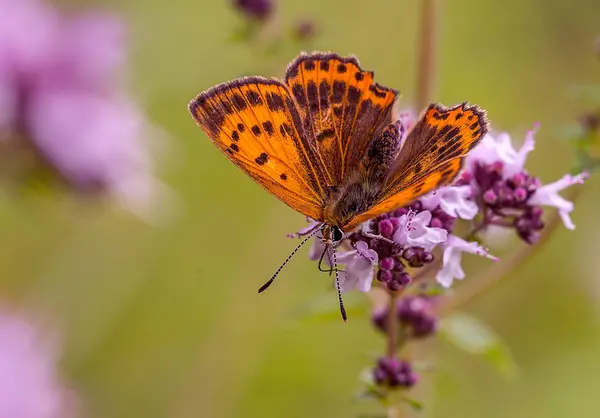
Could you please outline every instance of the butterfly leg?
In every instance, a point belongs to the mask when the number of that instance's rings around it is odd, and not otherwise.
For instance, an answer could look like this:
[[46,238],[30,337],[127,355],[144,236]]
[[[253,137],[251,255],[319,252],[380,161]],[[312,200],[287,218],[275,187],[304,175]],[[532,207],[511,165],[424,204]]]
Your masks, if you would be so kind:
[[323,272],[327,272],[331,274],[331,266],[328,270],[322,268],[322,264],[325,255],[328,250],[328,247],[326,246],[323,251],[321,255],[318,263],[318,267],[319,271]]
[[379,234],[373,234],[365,231],[361,231],[361,234],[368,238],[372,239],[376,239],[381,240],[389,244],[394,245],[398,245],[397,243],[390,239],[383,236]]

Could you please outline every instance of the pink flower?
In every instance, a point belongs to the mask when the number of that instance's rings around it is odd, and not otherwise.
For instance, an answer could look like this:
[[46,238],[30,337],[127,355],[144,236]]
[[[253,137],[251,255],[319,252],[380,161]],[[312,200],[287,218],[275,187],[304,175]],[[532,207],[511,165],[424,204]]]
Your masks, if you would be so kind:
[[528,154],[535,148],[534,136],[539,128],[537,123],[534,128],[527,132],[524,143],[519,150],[513,148],[510,136],[506,133],[500,133],[495,136],[489,133],[481,140],[480,144],[473,149],[467,156],[467,165],[473,170],[473,164],[477,163],[492,164],[499,161],[503,163],[503,174],[504,178],[509,178],[523,170]]
[[373,250],[368,248],[368,244],[362,241],[359,241],[354,244],[354,249],[349,251],[337,254],[337,260],[339,264],[346,265],[339,275],[340,279],[340,288],[342,292],[346,292],[355,288],[363,292],[368,292],[371,288],[373,278],[374,274],[374,270],[378,263],[378,254]]
[[150,131],[143,128],[149,125],[139,108],[128,98],[117,81],[127,55],[125,25],[117,16],[100,12],[90,12],[66,14],[40,0],[0,0],[0,138],[10,136],[29,143],[21,148],[35,150],[74,191],[98,191],[147,219],[153,215],[151,208],[161,190],[160,183],[155,179],[147,135]]
[[57,373],[57,353],[55,345],[43,336],[38,329],[24,319],[10,315],[4,311],[0,311],[0,418],[67,418],[72,416],[72,406],[68,394]]
[[574,210],[574,205],[572,202],[568,201],[558,194],[558,192],[566,188],[575,184],[583,184],[584,180],[588,178],[588,173],[582,173],[574,176],[566,175],[556,182],[541,186],[537,189],[529,199],[529,203],[535,205],[543,205],[556,207],[563,222],[566,228],[572,230],[576,228],[570,217],[570,213]]
[[441,245],[444,250],[443,255],[443,265],[436,275],[436,279],[443,287],[450,287],[454,279],[462,279],[466,276],[461,265],[462,253],[465,252],[480,255],[498,262],[498,259],[488,253],[487,249],[480,246],[475,242],[468,242],[454,235],[450,235],[446,241]]
[[454,217],[468,220],[473,219],[478,212],[479,209],[476,203],[470,199],[472,192],[472,188],[468,185],[462,186],[450,186],[439,189],[420,199],[425,209],[430,210],[434,210],[438,205],[447,214]]
[[436,246],[446,240],[448,232],[442,228],[428,227],[432,217],[431,212],[426,210],[415,214],[413,211],[399,217],[399,228],[394,234],[394,241],[406,247],[419,247],[429,252]]

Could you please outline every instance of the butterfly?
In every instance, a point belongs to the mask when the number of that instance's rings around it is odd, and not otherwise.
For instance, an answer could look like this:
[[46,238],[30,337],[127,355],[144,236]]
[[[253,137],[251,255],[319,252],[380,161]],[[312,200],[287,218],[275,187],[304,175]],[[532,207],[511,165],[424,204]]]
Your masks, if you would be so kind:
[[[240,78],[220,84],[201,93],[189,103],[189,110],[197,123],[223,154],[255,181],[273,195],[296,211],[322,223],[291,254],[259,292],[266,289],[297,250],[313,235],[320,231],[327,249],[332,248],[335,261],[335,245],[365,221],[410,203],[422,195],[452,182],[460,171],[465,156],[488,131],[486,111],[466,103],[451,107],[433,104],[423,111],[402,142],[403,124],[395,120],[394,107],[399,91],[374,83],[374,72],[362,70],[356,57],[342,57],[333,53],[314,52],[310,54],[302,53],[289,64],[283,80],[256,76]],[[346,313],[342,302],[336,261],[336,281],[342,317],[346,320]]]

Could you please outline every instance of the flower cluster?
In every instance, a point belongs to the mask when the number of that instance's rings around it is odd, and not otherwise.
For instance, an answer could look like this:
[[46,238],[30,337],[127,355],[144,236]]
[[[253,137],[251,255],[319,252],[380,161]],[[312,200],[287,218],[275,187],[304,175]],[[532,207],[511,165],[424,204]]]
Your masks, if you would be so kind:
[[[145,206],[153,196],[156,183],[152,174],[152,165],[143,130],[146,123],[140,111],[119,86],[118,77],[126,58],[125,40],[126,34],[124,23],[115,16],[101,11],[87,11],[65,14],[40,0],[0,0],[0,134],[0,147],[4,150],[3,157],[13,163],[19,155],[15,150],[26,150],[23,164],[12,172],[6,173],[3,180],[12,182],[27,179],[41,167],[53,174],[54,179],[67,184],[74,190],[89,192],[104,192],[138,213],[145,211]],[[36,160],[33,169],[30,163]]]
[[540,179],[529,174],[524,167],[527,156],[534,148],[535,129],[528,132],[522,146],[518,151],[513,148],[510,137],[505,133],[495,136],[488,135],[479,146],[474,149],[467,159],[467,168],[458,183],[470,185],[473,189],[473,198],[479,205],[479,221],[475,232],[493,226],[513,228],[524,241],[530,244],[535,243],[544,225],[542,219],[543,205],[552,206],[557,208],[565,226],[569,229],[576,228],[569,217],[574,208],[573,204],[560,196],[558,192],[569,186],[582,183],[588,174],[582,173],[575,176],[567,175],[554,183],[542,185]]
[[[416,295],[401,298],[396,301],[396,309],[395,314],[398,319],[398,323],[400,327],[400,334],[403,339],[408,338],[423,338],[432,335],[437,330],[438,322],[433,309],[431,298],[426,296]],[[385,333],[387,331],[389,311],[389,305],[384,308],[373,312],[372,321],[376,328]]]
[[[442,252],[441,266],[435,275],[437,280],[443,287],[449,287],[455,279],[464,279],[464,272],[461,266],[462,253],[466,252],[498,260],[475,240],[468,241],[453,233],[457,219],[470,220],[474,225],[467,237],[473,238],[490,226],[512,228],[527,242],[533,243],[544,224],[541,218],[543,211],[542,206],[552,206],[557,208],[565,226],[569,229],[575,228],[570,217],[574,205],[559,195],[560,191],[569,186],[582,183],[588,174],[566,175],[556,182],[544,185],[539,179],[529,174],[524,167],[527,155],[534,147],[535,129],[527,133],[523,146],[518,150],[514,149],[508,134],[488,134],[468,156],[465,170],[455,184],[437,190],[417,200],[408,206],[394,210],[365,223],[355,231],[347,235],[338,248],[349,248],[338,253],[337,261],[345,266],[340,274],[341,290],[345,292],[355,288],[367,293],[370,289],[374,278],[390,290],[394,291],[409,285],[421,268],[434,262],[436,248]],[[317,233],[310,254],[312,260],[318,260],[325,247]],[[319,226],[314,220],[308,227],[294,236],[303,236]]]
[[22,318],[2,309],[0,313],[0,417],[5,418],[13,417],[26,418],[53,418],[74,416],[75,401],[73,395],[60,380],[56,369],[57,359],[55,347],[33,324]]
[[373,379],[375,384],[379,386],[393,388],[401,387],[405,388],[409,388],[415,385],[418,380],[418,375],[414,372],[410,363],[394,358],[382,357],[378,359],[377,364],[373,372]]
[[[529,174],[524,167],[527,156],[534,148],[535,128],[528,132],[521,149],[514,149],[509,134],[487,134],[480,143],[467,157],[464,170],[455,183],[424,196],[405,207],[398,208],[369,221],[347,234],[337,246],[337,260],[340,265],[340,288],[343,293],[355,288],[364,292],[370,291],[374,282],[392,295],[405,288],[416,289],[390,299],[395,301],[393,317],[399,328],[394,331],[387,328],[390,315],[389,306],[374,312],[372,320],[375,327],[385,333],[392,332],[398,336],[398,344],[432,335],[437,329],[438,323],[433,306],[434,298],[425,294],[414,284],[433,277],[442,288],[449,288],[455,279],[462,279],[466,276],[461,264],[462,253],[475,254],[497,261],[479,242],[481,232],[493,227],[513,229],[527,243],[533,244],[544,227],[542,206],[556,207],[567,229],[574,229],[570,216],[574,205],[558,194],[563,188],[583,182],[588,174],[566,175],[556,182],[544,185],[538,178]],[[394,357],[387,356],[379,359],[371,373],[374,384],[383,389],[408,388],[415,385],[417,378],[408,362]],[[324,254],[325,246],[320,236],[316,233],[310,253],[311,260],[317,260]],[[294,236],[304,236],[319,229],[320,223],[311,221],[310,225]],[[459,234],[456,227],[459,220],[469,221],[467,234]],[[414,121],[408,112],[401,121],[408,130]]]

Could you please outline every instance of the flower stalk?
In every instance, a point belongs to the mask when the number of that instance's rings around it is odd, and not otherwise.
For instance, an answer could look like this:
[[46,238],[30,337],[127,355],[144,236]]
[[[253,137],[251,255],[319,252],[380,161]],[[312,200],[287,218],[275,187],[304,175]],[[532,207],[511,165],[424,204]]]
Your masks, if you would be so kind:
[[420,31],[418,41],[418,52],[419,56],[417,74],[417,87],[415,104],[417,111],[425,108],[432,100],[434,96],[436,73],[437,31],[437,27],[439,4],[439,0],[421,0],[421,10]]
[[395,357],[398,349],[399,325],[398,316],[395,309],[398,296],[401,291],[394,291],[388,290],[387,292],[389,295],[389,304],[387,316],[387,354],[390,359]]

